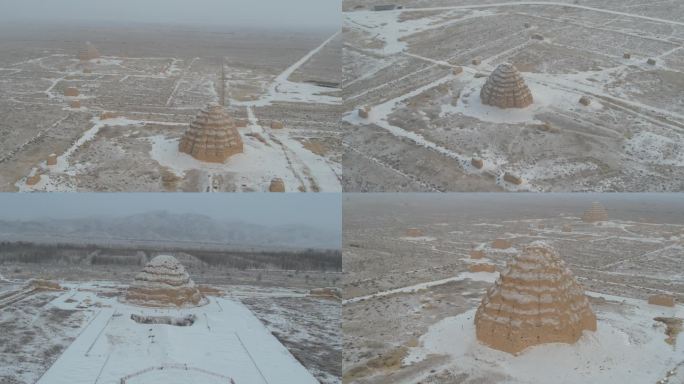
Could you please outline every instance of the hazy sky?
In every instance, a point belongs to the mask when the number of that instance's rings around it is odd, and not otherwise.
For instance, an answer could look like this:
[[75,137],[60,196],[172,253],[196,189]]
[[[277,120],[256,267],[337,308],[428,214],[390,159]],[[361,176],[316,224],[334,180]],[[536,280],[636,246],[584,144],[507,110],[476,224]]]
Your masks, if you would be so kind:
[[174,213],[191,213],[207,215],[223,221],[243,221],[256,224],[274,225],[287,224],[306,224],[330,230],[339,231],[341,226],[341,205],[340,194],[325,193],[313,194],[222,193],[218,194],[173,193],[32,193],[0,193],[0,220],[48,218],[73,218],[97,215],[107,215],[122,216],[157,210],[164,210]]
[[0,21],[48,21],[61,21],[68,20],[173,23],[189,24],[286,28],[325,28],[338,29],[341,24],[341,0],[0,0]]

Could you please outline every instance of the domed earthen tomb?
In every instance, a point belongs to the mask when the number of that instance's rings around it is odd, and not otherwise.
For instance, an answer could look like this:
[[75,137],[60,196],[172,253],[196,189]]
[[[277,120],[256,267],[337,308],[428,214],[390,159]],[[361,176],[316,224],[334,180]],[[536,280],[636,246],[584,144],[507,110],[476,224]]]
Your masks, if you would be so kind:
[[475,315],[476,334],[479,341],[493,348],[513,354],[516,354],[531,346],[553,342],[574,343],[580,338],[584,330],[596,331],[596,319],[582,288],[554,249],[543,242],[534,242],[526,247],[509,263],[493,287],[488,290]]
[[608,221],[608,214],[606,210],[603,205],[598,202],[593,202],[591,208],[585,211],[582,217],[582,221],[589,223],[604,221]]
[[515,66],[509,63],[503,63],[496,68],[489,77],[481,90],[480,96],[483,104],[504,108],[524,108],[532,104],[533,98],[530,90]]
[[167,255],[159,255],[152,259],[135,278],[133,283],[129,287],[126,293],[125,300],[136,305],[152,307],[184,307],[200,305],[203,299],[201,293],[184,268],[175,257]]
[[192,156],[201,161],[222,163],[229,157],[235,154],[243,152],[243,143],[232,118],[225,114],[222,107],[218,104],[212,103],[200,111],[181,140],[179,146],[179,150]]
[[78,55],[80,60],[83,61],[87,61],[95,59],[100,58],[100,54],[96,47],[92,44],[89,42],[87,42],[84,47],[81,48]]

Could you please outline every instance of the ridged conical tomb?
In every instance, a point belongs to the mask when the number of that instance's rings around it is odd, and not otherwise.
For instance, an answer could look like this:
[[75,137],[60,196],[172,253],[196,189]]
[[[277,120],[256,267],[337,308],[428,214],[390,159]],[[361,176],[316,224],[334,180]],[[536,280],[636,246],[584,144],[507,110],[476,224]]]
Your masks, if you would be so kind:
[[589,223],[604,221],[608,221],[608,214],[606,210],[602,204],[598,202],[593,202],[591,208],[585,211],[582,217],[582,221]]
[[79,52],[79,59],[82,61],[88,61],[94,59],[100,58],[100,54],[96,47],[89,42],[87,42],[84,47],[83,46]]
[[179,150],[192,156],[201,161],[222,163],[229,157],[235,154],[243,152],[243,143],[232,118],[226,115],[220,105],[213,103],[202,109],[191,124],[189,129],[185,133],[179,144]]
[[489,77],[481,90],[480,96],[483,104],[504,108],[525,108],[533,103],[533,98],[529,88],[515,66],[509,63],[503,63],[496,68]]
[[175,257],[167,255],[159,255],[152,259],[135,278],[133,283],[129,287],[126,293],[125,300],[136,305],[152,307],[179,307],[198,306],[202,301],[202,295],[184,268]]
[[596,331],[596,319],[582,288],[554,249],[543,242],[536,242],[527,246],[510,262],[493,287],[488,290],[475,315],[476,334],[479,341],[493,348],[513,354],[516,354],[531,346],[547,343],[559,342],[573,344],[580,338],[584,330]]

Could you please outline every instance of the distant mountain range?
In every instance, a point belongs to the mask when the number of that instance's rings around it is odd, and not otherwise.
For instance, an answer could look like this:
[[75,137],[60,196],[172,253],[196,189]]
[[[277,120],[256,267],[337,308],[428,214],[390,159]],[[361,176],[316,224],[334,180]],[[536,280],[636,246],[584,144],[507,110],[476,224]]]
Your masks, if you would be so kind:
[[188,242],[198,244],[207,243],[233,245],[237,247],[276,248],[314,248],[339,249],[340,235],[335,231],[330,231],[306,225],[281,225],[275,226],[259,225],[242,222],[222,222],[205,215],[191,214],[173,214],[161,210],[123,217],[111,217],[105,216],[74,219],[53,219],[22,221],[12,221],[0,220],[0,240],[19,240],[54,241],[84,243],[119,242],[128,240],[161,243],[168,242],[177,243]]

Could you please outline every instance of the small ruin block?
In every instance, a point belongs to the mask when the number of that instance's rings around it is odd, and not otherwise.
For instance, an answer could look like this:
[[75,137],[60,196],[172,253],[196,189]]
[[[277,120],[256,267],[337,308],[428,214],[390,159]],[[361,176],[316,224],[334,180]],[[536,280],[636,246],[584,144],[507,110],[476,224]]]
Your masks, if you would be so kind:
[[480,272],[485,272],[492,273],[496,272],[496,266],[492,264],[480,263],[476,264],[474,264],[470,265],[469,270],[469,271],[473,273]]
[[503,239],[495,239],[492,243],[492,248],[497,249],[508,249],[512,247],[512,245],[510,241]]
[[488,78],[481,90],[480,95],[483,104],[503,108],[525,108],[533,103],[533,98],[530,90],[519,72],[515,66],[509,63],[503,63],[496,68]]
[[284,181],[280,178],[274,178],[271,182],[269,186],[269,192],[285,192],[285,186]]
[[406,236],[411,237],[419,237],[423,236],[423,232],[421,229],[417,228],[408,228],[406,231]]
[[186,271],[182,264],[174,257],[169,255],[158,255],[146,264],[141,272],[135,276],[134,280],[126,292],[125,301],[137,305],[149,307],[188,307],[200,305],[203,300],[201,293]]
[[57,155],[53,153],[54,154],[50,154],[47,159],[47,164],[48,166],[52,166],[57,164]]
[[647,64],[652,65],[656,65],[656,60],[652,58],[650,58],[647,60]]
[[530,37],[535,40],[540,40],[540,41],[544,40],[544,37],[540,34],[534,33],[536,34],[534,34]]
[[280,129],[284,128],[284,126],[283,122],[279,121],[272,121],[271,124],[271,129]]
[[64,96],[69,97],[75,97],[79,96],[80,92],[79,91],[76,87],[67,87],[64,92]]
[[579,99],[579,103],[585,106],[589,106],[591,104],[591,100],[590,98],[586,96],[583,96]]
[[482,169],[484,165],[484,163],[483,159],[477,158],[472,158],[471,161],[471,165],[479,169]]
[[658,295],[653,295],[649,297],[648,302],[649,304],[662,306],[673,307],[675,306],[675,297],[671,295],[663,294],[656,294]]
[[39,183],[42,175],[38,174],[31,176],[28,177],[26,181],[26,185],[33,186]]
[[364,108],[359,108],[358,113],[359,117],[366,119],[369,118],[370,108],[371,107],[362,107]]
[[480,65],[481,63],[481,58],[479,57],[477,57],[473,59],[472,62],[473,65]]
[[76,109],[81,108],[81,105],[80,100],[72,100],[69,105],[70,105],[70,108]]
[[623,58],[626,59],[631,59],[631,53],[627,52],[626,51],[623,55]]
[[523,179],[520,177],[507,172],[504,175],[504,181],[508,182],[513,184],[520,185],[523,183]]
[[473,259],[481,259],[485,257],[486,255],[484,250],[471,250],[470,253],[470,258]]

